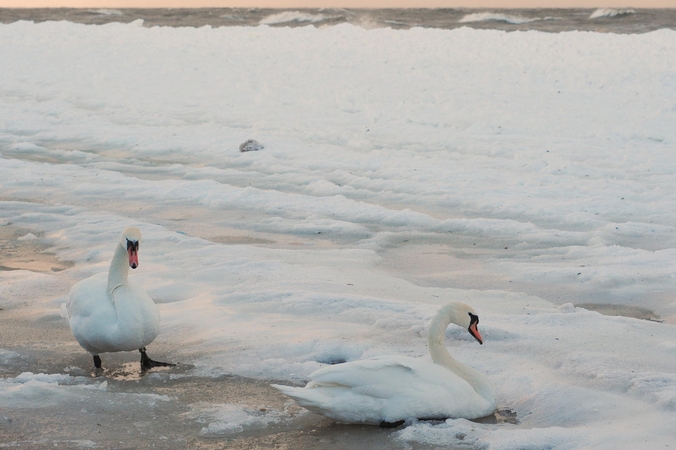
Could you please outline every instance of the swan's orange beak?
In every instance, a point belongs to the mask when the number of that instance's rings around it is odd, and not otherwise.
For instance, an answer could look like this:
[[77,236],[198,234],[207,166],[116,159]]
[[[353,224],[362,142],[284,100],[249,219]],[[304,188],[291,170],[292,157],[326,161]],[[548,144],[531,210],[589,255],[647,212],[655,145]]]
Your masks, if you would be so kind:
[[138,256],[139,242],[137,241],[131,241],[127,239],[127,247],[129,262],[129,266],[133,269],[137,268],[139,264],[138,260]]
[[138,253],[136,249],[130,248],[128,251],[129,262],[129,266],[133,269],[137,268],[139,264],[138,259]]
[[469,326],[468,330],[473,337],[482,345],[483,343],[482,337],[478,329],[478,322],[474,322]]

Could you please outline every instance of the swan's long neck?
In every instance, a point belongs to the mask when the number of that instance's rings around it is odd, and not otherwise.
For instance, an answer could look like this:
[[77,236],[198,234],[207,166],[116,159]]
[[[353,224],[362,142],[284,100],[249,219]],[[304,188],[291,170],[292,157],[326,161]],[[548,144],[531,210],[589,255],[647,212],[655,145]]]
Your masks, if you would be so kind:
[[433,361],[437,364],[446,368],[465,380],[483,397],[489,399],[493,397],[492,391],[485,377],[480,373],[474,369],[461,363],[450,355],[445,345],[445,333],[446,329],[451,322],[457,324],[462,323],[459,319],[458,315],[459,311],[451,304],[442,308],[432,322],[428,335],[428,349]]
[[112,292],[118,287],[127,284],[127,280],[129,268],[129,261],[127,251],[118,243],[115,253],[110,266],[108,277],[108,284],[107,291],[108,295],[112,295]]

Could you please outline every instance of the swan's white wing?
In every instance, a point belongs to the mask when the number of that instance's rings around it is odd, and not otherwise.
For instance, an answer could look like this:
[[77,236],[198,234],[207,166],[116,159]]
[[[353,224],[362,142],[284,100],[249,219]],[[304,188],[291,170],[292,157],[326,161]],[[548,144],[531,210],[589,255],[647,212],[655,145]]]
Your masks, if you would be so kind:
[[417,359],[400,356],[384,356],[325,367],[316,371],[310,375],[311,382],[307,387],[314,387],[320,385],[339,385],[349,387],[362,394],[377,398],[390,398],[406,391],[408,386],[415,386],[418,391],[422,389],[428,390],[440,387],[446,388],[459,384],[461,389],[471,388],[468,383],[451,372],[426,359]]
[[106,293],[107,281],[106,273],[102,273],[81,281],[74,285],[68,295],[65,304],[69,325],[74,336],[80,345],[88,351],[94,354],[103,352],[100,343],[105,340],[106,335],[110,333],[110,329],[116,321],[116,312]]
[[159,332],[160,317],[157,307],[144,290],[135,284],[118,287],[114,292],[112,300],[107,293],[107,274],[102,273],[81,281],[72,287],[66,301],[67,316],[72,333],[83,348],[93,354],[109,352],[137,350],[151,343]]
[[77,283],[71,289],[67,297],[66,302],[67,318],[69,322],[73,319],[86,319],[104,311],[114,314],[114,309],[108,298],[106,291],[107,287],[107,279],[105,273],[100,273]]
[[303,406],[311,410],[340,421],[349,422],[379,423],[383,421],[393,422],[404,419],[461,417],[468,418],[480,417],[490,413],[484,399],[476,393],[469,383],[448,370],[428,360],[394,356],[385,356],[325,367],[311,374],[311,382],[304,388],[277,387],[283,392],[295,399]]

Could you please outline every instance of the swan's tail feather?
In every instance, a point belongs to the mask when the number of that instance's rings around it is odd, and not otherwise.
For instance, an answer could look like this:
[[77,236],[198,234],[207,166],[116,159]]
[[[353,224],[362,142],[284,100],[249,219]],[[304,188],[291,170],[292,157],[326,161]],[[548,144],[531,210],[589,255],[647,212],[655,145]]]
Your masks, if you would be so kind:
[[350,387],[326,386],[313,386],[311,382],[308,386],[304,388],[280,385],[270,385],[293,399],[301,406],[313,412],[341,422],[350,423],[364,423],[379,424],[382,420],[379,412],[382,406],[375,400],[366,396],[352,394]]
[[315,413],[323,415],[335,419],[340,420],[340,417],[335,416],[332,411],[331,398],[327,396],[319,389],[304,388],[272,384],[271,386],[279,390],[284,394],[296,401],[301,406]]
[[303,391],[303,388],[296,387],[283,385],[273,384],[271,384],[271,386],[277,389],[287,396],[294,398],[296,398],[296,392],[301,391]]
[[282,385],[271,384],[271,386],[279,390],[284,394],[294,399],[300,405],[314,411],[321,410],[331,400],[327,396],[322,394],[319,390]]

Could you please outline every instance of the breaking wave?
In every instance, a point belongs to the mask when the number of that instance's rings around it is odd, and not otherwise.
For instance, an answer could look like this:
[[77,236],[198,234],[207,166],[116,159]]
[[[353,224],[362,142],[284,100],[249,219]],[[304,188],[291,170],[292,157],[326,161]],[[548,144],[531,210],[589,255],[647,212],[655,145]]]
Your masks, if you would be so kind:
[[335,18],[332,16],[328,16],[321,14],[314,14],[297,11],[287,11],[280,13],[271,15],[266,17],[258,23],[262,25],[272,25],[288,23],[316,23]]
[[603,8],[599,8],[594,11],[589,17],[589,19],[605,18],[610,17],[622,16],[636,13],[635,10],[629,9],[621,9]]
[[543,20],[540,18],[528,18],[523,16],[508,14],[486,12],[476,13],[468,14],[458,21],[464,23],[491,21],[500,21],[512,24],[520,24],[533,22],[539,20]]
[[121,16],[125,14],[121,11],[113,9],[96,9],[94,10],[90,10],[90,12],[97,14],[108,16]]

